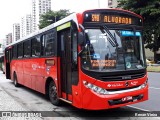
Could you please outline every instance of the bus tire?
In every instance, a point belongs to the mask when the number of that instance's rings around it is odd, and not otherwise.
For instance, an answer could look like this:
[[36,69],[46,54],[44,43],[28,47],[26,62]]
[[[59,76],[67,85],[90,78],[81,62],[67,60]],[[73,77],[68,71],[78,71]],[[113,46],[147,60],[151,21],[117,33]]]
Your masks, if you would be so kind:
[[18,82],[16,73],[14,73],[14,78],[13,82],[15,87],[19,87],[20,85]]
[[60,105],[60,100],[57,93],[57,88],[54,82],[55,81],[51,81],[49,84],[49,98],[52,104],[57,106]]

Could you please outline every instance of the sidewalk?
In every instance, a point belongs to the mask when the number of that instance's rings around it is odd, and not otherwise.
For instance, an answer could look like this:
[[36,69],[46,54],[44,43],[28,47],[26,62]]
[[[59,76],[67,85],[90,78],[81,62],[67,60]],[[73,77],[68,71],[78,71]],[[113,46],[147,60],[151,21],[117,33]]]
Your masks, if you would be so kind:
[[0,111],[28,111],[24,108],[18,103],[10,96],[0,87]]
[[[26,109],[17,102],[10,96],[8,96],[10,95],[6,93],[0,85],[0,111],[27,111],[27,109]],[[2,83],[7,81],[5,78],[5,76],[2,72],[1,70],[0,73],[0,84],[2,84]]]
[[[26,108],[11,97],[8,93],[4,91],[2,87],[0,85],[0,120],[41,120],[44,118],[38,117],[24,117],[24,114],[28,114],[28,112],[32,112],[32,111]],[[2,83],[6,81],[6,78],[5,80],[3,79],[4,77],[2,74],[1,70],[0,72],[0,81],[1,79],[0,83]]]

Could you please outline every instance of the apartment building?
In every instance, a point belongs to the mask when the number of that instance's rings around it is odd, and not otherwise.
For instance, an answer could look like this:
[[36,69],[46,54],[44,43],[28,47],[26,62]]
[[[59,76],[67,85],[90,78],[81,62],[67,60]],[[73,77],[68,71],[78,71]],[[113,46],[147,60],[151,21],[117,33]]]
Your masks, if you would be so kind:
[[27,15],[21,18],[21,30],[20,28],[21,33],[20,37],[22,38],[23,37],[30,34],[31,32],[32,34],[32,15],[28,14]]
[[20,24],[19,23],[15,23],[14,25],[13,23],[13,42],[14,42],[20,39]]
[[40,17],[41,15],[51,10],[51,0],[32,0],[32,30],[33,32],[39,29],[38,24],[39,26]]
[[6,45],[8,45],[12,43],[12,33],[10,33],[6,35]]

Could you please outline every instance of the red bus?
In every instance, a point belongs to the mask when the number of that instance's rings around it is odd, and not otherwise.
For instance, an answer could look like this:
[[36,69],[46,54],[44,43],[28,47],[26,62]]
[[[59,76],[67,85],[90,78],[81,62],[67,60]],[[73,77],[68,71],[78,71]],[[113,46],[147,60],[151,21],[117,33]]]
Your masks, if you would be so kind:
[[128,11],[115,9],[95,9],[93,10],[87,10],[81,13],[74,13],[65,18],[54,23],[49,26],[21,39],[6,47],[5,52],[5,56],[6,78],[13,80],[15,86],[23,85],[46,95],[50,98],[51,103],[55,105],[59,105],[61,100],[67,102],[78,108],[97,110],[119,107],[148,100],[148,82],[146,67],[145,56],[142,35],[143,22],[142,17],[134,13]]

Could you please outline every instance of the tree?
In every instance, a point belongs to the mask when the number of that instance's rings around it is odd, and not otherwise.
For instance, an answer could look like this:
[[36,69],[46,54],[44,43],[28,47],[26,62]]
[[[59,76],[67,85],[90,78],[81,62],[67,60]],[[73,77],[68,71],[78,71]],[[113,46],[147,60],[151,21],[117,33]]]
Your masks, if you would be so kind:
[[64,10],[54,11],[50,11],[45,14],[41,15],[40,17],[40,21],[39,28],[41,29],[59,20],[69,15],[70,14],[69,10],[63,9]]
[[[160,47],[160,1],[158,0],[119,0],[119,3],[118,7],[120,7],[124,9],[129,10],[141,15],[144,19],[144,31],[143,35],[145,42],[147,45],[145,47],[150,49],[154,52],[156,52]],[[155,62],[157,58],[155,55]]]

